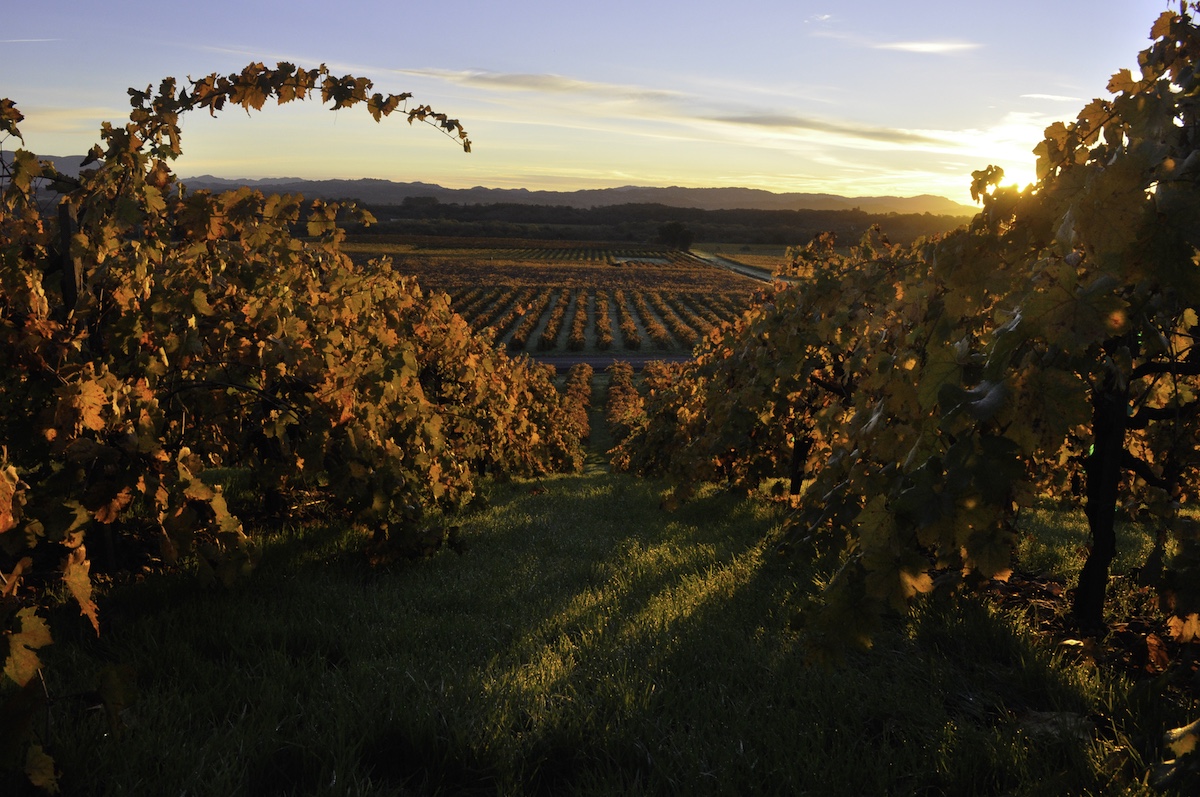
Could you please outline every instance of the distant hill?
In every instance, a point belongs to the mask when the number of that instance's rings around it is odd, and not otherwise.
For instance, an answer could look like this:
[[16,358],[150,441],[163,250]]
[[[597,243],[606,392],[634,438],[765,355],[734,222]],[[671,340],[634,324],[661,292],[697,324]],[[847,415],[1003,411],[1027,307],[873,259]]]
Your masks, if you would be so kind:
[[[181,179],[192,189],[224,190],[245,185],[275,192],[301,193],[314,198],[352,198],[369,205],[398,205],[408,198],[432,197],[440,202],[464,205],[511,204],[589,208],[633,204],[655,204],[673,207],[719,210],[749,209],[762,210],[859,210],[872,214],[924,214],[955,216],[973,216],[979,208],[931,195],[908,197],[849,197],[820,193],[775,193],[761,189],[728,188],[642,187],[635,186],[569,191],[487,188],[452,189],[422,182],[399,182],[370,178],[351,180],[307,180],[298,178],[232,179],[201,175]],[[77,175],[83,156],[40,156],[51,161],[65,174]]]
[[270,178],[259,180],[233,180],[204,175],[182,179],[189,187],[216,190],[245,185],[281,192],[292,192],[320,198],[353,198],[370,205],[398,205],[408,198],[431,197],[439,202],[466,205],[516,204],[589,208],[634,204],[650,204],[709,210],[845,210],[858,209],[871,214],[910,213],[956,216],[973,216],[979,209],[933,195],[910,197],[844,197],[831,194],[779,193],[747,188],[625,187],[571,191],[485,188],[451,189],[422,182],[404,183],[377,179],[304,181],[298,178]]
[[[66,175],[75,176],[79,173],[81,163],[85,160],[85,156],[44,156],[37,156],[42,160],[51,161],[60,172]],[[0,160],[7,166],[12,160],[13,153],[9,151],[0,152]]]

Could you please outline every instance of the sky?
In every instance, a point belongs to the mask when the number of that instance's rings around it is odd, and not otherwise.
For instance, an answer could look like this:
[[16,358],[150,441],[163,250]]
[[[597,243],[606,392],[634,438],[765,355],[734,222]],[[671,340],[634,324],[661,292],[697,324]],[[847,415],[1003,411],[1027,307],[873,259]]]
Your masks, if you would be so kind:
[[[460,120],[474,144],[469,155],[433,128],[393,118],[378,124],[358,107],[334,112],[308,100],[248,115],[240,110],[185,116],[178,174],[233,177],[376,178],[444,185],[563,190],[623,186],[743,187],[856,196],[936,194],[969,204],[970,172],[995,163],[1018,185],[1033,181],[1033,148],[1050,122],[1072,119],[1120,67],[1134,69],[1152,23],[1170,5],[1164,0],[912,0],[725,0],[591,0],[474,0],[229,2],[9,0],[0,29],[0,92],[25,113],[23,147],[42,155],[82,155],[97,140],[101,121],[122,122],[130,112],[126,88],[242,70],[248,63],[285,61],[370,78],[381,93],[413,92],[415,100]],[[23,145],[12,138],[0,143],[8,151]]]

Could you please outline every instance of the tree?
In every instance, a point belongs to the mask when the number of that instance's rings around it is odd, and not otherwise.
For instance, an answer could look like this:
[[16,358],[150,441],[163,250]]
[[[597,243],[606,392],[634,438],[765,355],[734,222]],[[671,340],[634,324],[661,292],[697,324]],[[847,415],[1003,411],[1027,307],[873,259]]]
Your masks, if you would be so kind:
[[668,221],[659,226],[658,231],[659,241],[670,248],[685,251],[691,248],[694,236],[692,230],[682,223],[677,221]]

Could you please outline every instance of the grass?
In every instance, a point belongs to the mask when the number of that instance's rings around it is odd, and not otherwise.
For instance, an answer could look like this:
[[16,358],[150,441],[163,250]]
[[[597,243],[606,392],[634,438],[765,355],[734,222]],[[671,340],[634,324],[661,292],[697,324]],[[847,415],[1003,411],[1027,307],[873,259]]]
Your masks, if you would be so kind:
[[672,515],[658,510],[663,486],[606,472],[594,455],[583,475],[492,487],[489,506],[462,520],[469,551],[372,571],[363,564],[359,539],[335,526],[317,524],[273,535],[255,577],[231,592],[202,592],[180,577],[156,579],[108,596],[104,637],[61,639],[48,658],[51,694],[74,695],[96,687],[86,674],[119,665],[137,682],[137,702],[124,712],[125,730],[114,734],[101,717],[66,699],[53,705],[52,742],[68,794],[258,795],[263,794],[1037,794],[1102,793],[1119,780],[1136,793],[1150,739],[1135,732],[1157,708],[1132,703],[1124,686],[1097,671],[1071,667],[1031,642],[1018,623],[979,603],[923,605],[911,619],[882,634],[875,650],[832,669],[807,665],[805,640],[792,606],[803,605],[826,574],[778,557],[767,541],[781,518],[776,505],[709,492]]

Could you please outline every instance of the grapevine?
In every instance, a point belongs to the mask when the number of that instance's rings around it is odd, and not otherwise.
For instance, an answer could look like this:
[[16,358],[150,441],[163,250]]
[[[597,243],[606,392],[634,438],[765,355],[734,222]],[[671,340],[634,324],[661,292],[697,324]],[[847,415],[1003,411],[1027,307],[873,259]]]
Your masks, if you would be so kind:
[[[442,293],[426,293],[411,279],[397,278],[386,260],[357,265],[341,251],[341,218],[372,219],[352,206],[242,189],[218,194],[186,190],[168,164],[181,153],[179,115],[192,110],[261,109],[269,98],[281,103],[313,96],[337,109],[360,105],[376,119],[396,113],[438,126],[470,151],[460,123],[424,106],[408,107],[408,95],[371,94],[371,81],[281,63],[273,70],[256,63],[235,74],[129,91],[132,111],[125,126],[106,124],[79,177],[68,177],[20,148],[0,179],[0,627],[7,641],[0,698],[35,697],[39,650],[51,641],[42,607],[57,579],[97,634],[103,619],[93,593],[92,570],[189,565],[213,582],[230,583],[251,569],[257,556],[253,533],[229,508],[211,466],[240,469],[283,511],[296,490],[324,495],[329,507],[368,532],[378,550],[406,551],[472,498],[480,473],[535,474],[581,466],[579,439],[562,420],[563,401],[544,367],[509,359],[472,333]],[[5,711],[3,729],[33,782],[53,791],[55,772],[33,725]],[[21,112],[7,99],[0,101],[0,133],[20,139]],[[61,196],[56,214],[44,217],[37,190],[44,184]]]

